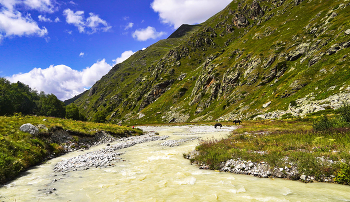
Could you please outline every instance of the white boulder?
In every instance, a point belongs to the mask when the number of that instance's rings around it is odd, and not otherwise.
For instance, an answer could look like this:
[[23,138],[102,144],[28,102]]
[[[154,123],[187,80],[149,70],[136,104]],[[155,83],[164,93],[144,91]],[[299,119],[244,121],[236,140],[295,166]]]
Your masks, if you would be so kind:
[[20,128],[21,131],[23,132],[30,133],[32,135],[38,135],[39,131],[39,129],[35,126],[29,123],[25,124],[23,124]]

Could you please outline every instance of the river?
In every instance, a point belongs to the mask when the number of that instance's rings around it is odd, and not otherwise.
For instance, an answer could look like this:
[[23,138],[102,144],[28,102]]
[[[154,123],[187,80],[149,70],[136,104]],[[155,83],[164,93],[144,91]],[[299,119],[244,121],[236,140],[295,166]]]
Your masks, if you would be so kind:
[[[117,201],[350,201],[350,186],[326,183],[311,183],[307,184],[297,181],[292,181],[280,179],[266,179],[243,175],[239,175],[209,170],[201,170],[196,166],[190,164],[189,160],[183,158],[183,154],[192,151],[198,144],[198,140],[188,141],[175,147],[161,146],[160,144],[167,140],[159,140],[135,145],[118,151],[123,153],[118,161],[113,162],[112,166],[67,172],[53,172],[54,166],[61,161],[89,152],[98,150],[107,146],[106,144],[97,146],[85,151],[75,151],[51,160],[26,172],[27,173],[12,182],[0,188],[0,201],[70,201],[74,202]],[[203,139],[212,138],[220,139],[226,137],[234,127],[224,127],[218,130],[208,126],[187,126],[165,127],[141,127],[146,131],[157,131],[160,136],[168,135],[168,140],[188,139],[192,137],[199,137]]]

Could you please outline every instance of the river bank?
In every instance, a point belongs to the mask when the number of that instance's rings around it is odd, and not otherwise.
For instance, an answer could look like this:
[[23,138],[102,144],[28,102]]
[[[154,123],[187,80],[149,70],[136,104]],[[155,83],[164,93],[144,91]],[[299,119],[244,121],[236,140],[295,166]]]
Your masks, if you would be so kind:
[[[251,121],[245,123],[244,127],[239,129],[232,133],[230,137],[219,141],[214,140],[204,141],[197,147],[195,151],[184,156],[196,164],[202,169],[209,169],[238,174],[250,175],[262,178],[279,178],[297,180],[304,182],[329,182],[343,184],[349,184],[350,168],[350,128],[335,128],[323,131],[316,131],[309,129],[312,123],[304,121]],[[307,127],[304,127],[306,124],[311,124]]]
[[[132,136],[142,134],[141,130],[128,127],[124,127],[112,124],[105,124],[77,121],[67,119],[63,119],[51,117],[33,116],[26,116],[17,115],[9,117],[0,116],[0,185],[4,184],[14,179],[33,166],[39,165],[48,160],[69,152],[77,150],[84,150],[96,145],[102,144],[114,141],[119,138]],[[28,132],[24,132],[20,129],[23,125],[27,126],[22,128],[29,129]]]
[[216,129],[212,126],[195,126],[183,126],[173,127],[169,126],[153,127],[140,127],[147,133],[152,133],[156,137],[170,136],[166,139],[145,142],[128,147],[113,151],[113,153],[120,154],[106,166],[73,169],[55,173],[54,167],[62,162],[82,156],[88,156],[107,149],[119,145],[119,141],[91,147],[89,150],[77,150],[58,157],[27,171],[25,175],[0,188],[0,201],[53,201],[57,202],[64,201],[187,201],[316,201],[321,199],[325,201],[343,201],[349,200],[350,187],[326,183],[310,183],[306,184],[289,180],[258,178],[246,175],[236,175],[226,172],[217,172],[209,170],[199,169],[184,158],[183,154],[194,150],[202,141],[211,140],[221,140],[228,138],[230,131],[236,130],[234,126],[220,129]]

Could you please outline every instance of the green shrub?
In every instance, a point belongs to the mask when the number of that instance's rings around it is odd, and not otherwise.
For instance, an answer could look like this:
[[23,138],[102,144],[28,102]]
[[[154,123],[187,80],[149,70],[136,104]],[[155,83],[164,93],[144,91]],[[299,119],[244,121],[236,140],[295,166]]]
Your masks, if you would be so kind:
[[291,113],[287,113],[287,114],[282,115],[282,119],[294,118],[294,117]]
[[350,184],[350,168],[349,164],[345,163],[341,163],[340,168],[341,169],[337,172],[335,180],[337,183],[344,184]]
[[290,103],[290,104],[292,107],[296,107],[297,106],[297,102],[294,100],[293,99]]
[[322,115],[317,121],[314,121],[313,125],[313,129],[317,131],[322,131],[327,130],[333,127],[333,125],[331,121],[330,121],[326,115]]
[[93,117],[92,121],[98,123],[102,123],[106,122],[106,116],[105,112],[99,111],[95,113]]
[[350,123],[350,105],[348,104],[344,104],[344,106],[338,109],[339,112],[342,120],[348,123]]

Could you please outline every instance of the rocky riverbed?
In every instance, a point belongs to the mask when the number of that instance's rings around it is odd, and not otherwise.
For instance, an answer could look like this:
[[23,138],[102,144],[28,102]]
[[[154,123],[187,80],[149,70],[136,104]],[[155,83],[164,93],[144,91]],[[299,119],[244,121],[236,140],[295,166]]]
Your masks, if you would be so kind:
[[56,172],[67,172],[71,171],[84,170],[88,169],[92,167],[105,167],[112,166],[114,162],[122,160],[119,156],[123,154],[123,153],[118,152],[118,150],[130,147],[141,143],[160,140],[165,140],[170,136],[159,136],[153,133],[148,134],[139,136],[134,136],[126,138],[122,138],[118,140],[112,144],[107,144],[107,147],[100,149],[96,151],[86,153],[60,162],[55,165],[54,170]]
[[[0,187],[0,201],[123,201],[143,201],[148,200],[171,201],[216,201],[219,197],[221,201],[315,201],[319,200],[326,201],[349,201],[349,186],[341,186],[329,183],[314,183],[310,184],[298,183],[286,180],[254,179],[244,173],[240,175],[233,175],[229,172],[217,172],[201,169],[190,164],[189,160],[183,159],[183,153],[192,151],[198,143],[198,140],[189,141],[177,146],[160,146],[160,144],[172,140],[186,140],[193,137],[199,137],[204,140],[225,138],[229,133],[219,129],[215,130],[213,126],[191,126],[173,127],[164,126],[160,127],[147,127],[148,135],[161,138],[157,141],[138,144],[148,139],[147,135],[138,137],[122,138],[110,143],[103,144],[86,150],[75,151],[48,161],[44,164],[31,169],[27,174],[5,186]],[[108,157],[116,159],[110,161],[111,167],[108,163],[98,167],[82,167],[60,172],[53,172],[55,165],[69,159],[74,163],[74,157],[80,156],[82,159],[86,153],[90,153],[86,157],[95,155],[96,159],[109,153],[114,154]],[[239,166],[242,170],[246,170],[244,166],[254,168],[255,165],[251,166],[251,162],[232,162],[228,167],[233,168]],[[128,145],[127,141],[136,141],[137,144],[126,149],[117,150],[119,144]],[[189,130],[198,132],[190,135]],[[170,138],[162,139],[164,135]],[[231,130],[236,129],[232,125]]]

